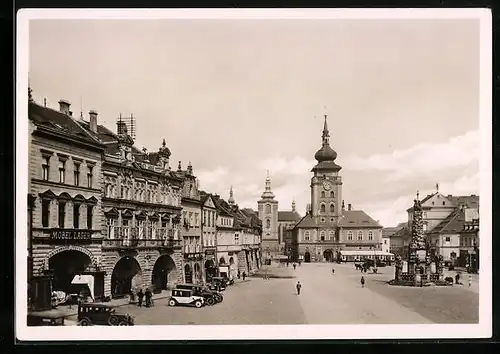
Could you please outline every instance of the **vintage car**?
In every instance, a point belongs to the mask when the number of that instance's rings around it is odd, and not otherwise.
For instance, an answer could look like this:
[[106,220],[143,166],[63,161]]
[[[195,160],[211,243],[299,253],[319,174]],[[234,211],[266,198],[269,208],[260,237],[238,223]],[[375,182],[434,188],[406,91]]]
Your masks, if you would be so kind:
[[27,318],[27,322],[28,326],[65,326],[65,318],[68,315],[61,312],[55,309],[51,309],[51,310],[32,312],[28,314]]
[[78,326],[100,325],[121,326],[129,326],[134,325],[134,318],[126,313],[117,312],[116,307],[108,303],[81,303],[78,307]]
[[211,290],[220,291],[224,291],[226,288],[228,284],[228,282],[227,278],[221,277],[212,277],[211,282],[209,285],[209,289]]
[[209,289],[203,285],[199,284],[177,284],[175,289],[182,289],[193,290],[194,295],[202,296],[204,299],[206,304],[210,306],[223,301],[223,296],[217,292]]
[[194,305],[197,308],[201,308],[205,303],[203,296],[195,295],[195,291],[188,289],[172,289],[172,295],[168,301],[169,306],[184,305],[190,306]]

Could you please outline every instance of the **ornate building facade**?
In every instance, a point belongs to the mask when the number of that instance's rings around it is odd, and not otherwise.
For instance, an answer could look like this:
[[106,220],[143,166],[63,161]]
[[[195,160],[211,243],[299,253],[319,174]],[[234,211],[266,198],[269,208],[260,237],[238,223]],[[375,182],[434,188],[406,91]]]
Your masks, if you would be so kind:
[[158,152],[148,153],[135,148],[133,140],[127,131],[127,126],[119,120],[116,134],[92,121],[88,122],[79,122],[98,137],[106,147],[103,157],[102,170],[102,204],[105,223],[103,227],[105,237],[102,247],[103,260],[102,267],[106,273],[105,282],[105,293],[114,298],[122,297],[139,290],[149,288],[157,292],[164,290],[182,280],[182,240],[180,236],[181,191],[183,180],[171,172],[169,164],[170,151],[164,140]]
[[[59,111],[38,105],[30,98],[28,105],[29,131],[29,193],[28,197],[31,226],[29,234],[29,275],[38,276],[49,273],[52,278],[52,290],[66,292],[71,291],[73,278],[78,274],[93,274],[95,279],[93,291],[95,298],[102,298],[104,294],[104,274],[101,270],[102,263],[101,246],[103,238],[101,231],[102,227],[101,198],[101,157],[105,148],[96,135],[88,132],[79,125],[72,115],[69,102],[63,100],[59,102]],[[40,294],[33,293],[32,298],[36,301]],[[95,112],[91,112],[91,120]]]
[[202,230],[202,240],[204,260],[204,281],[210,282],[212,277],[217,276],[217,234],[218,212],[214,196],[203,191],[201,194]]
[[382,238],[382,226],[361,210],[352,210],[351,205],[345,210],[342,198],[342,179],[339,173],[342,167],[336,164],[337,153],[330,146],[329,140],[330,136],[327,121],[326,114],[322,136],[322,147],[315,153],[315,158],[318,162],[312,169],[313,175],[311,182],[311,203],[306,215],[297,223],[293,230],[292,237],[292,250],[295,259],[301,259],[306,262],[317,261],[332,261],[336,259],[353,260],[363,257],[375,257],[381,252]]
[[268,172],[265,183],[265,190],[262,195],[260,200],[258,202],[258,214],[259,218],[262,222],[262,250],[265,258],[270,260],[274,256],[280,252],[280,246],[278,228],[278,202],[275,198],[275,196],[271,189],[271,180]]

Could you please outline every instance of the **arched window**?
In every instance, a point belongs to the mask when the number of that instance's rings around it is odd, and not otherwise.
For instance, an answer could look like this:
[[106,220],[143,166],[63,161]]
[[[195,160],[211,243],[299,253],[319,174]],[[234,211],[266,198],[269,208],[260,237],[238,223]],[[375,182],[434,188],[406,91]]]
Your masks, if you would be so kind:
[[305,231],[304,234],[304,239],[305,241],[309,241],[310,239],[310,233],[309,231]]
[[265,212],[266,214],[270,214],[271,212],[271,206],[268,204],[266,204],[265,207]]
[[321,231],[320,234],[320,240],[323,241],[324,241],[326,236],[326,232],[325,231]]
[[271,223],[270,219],[267,219],[266,222],[266,226],[267,228],[271,228]]
[[325,198],[325,192],[323,191],[321,191],[321,198]]
[[321,204],[320,208],[320,212],[323,213],[325,213],[326,209],[324,204]]
[[348,240],[353,240],[353,233],[352,231],[348,231],[347,236]]
[[335,208],[334,204],[330,204],[330,212],[334,212],[335,210]]
[[363,238],[363,231],[359,230],[361,231],[358,231],[357,238],[357,240],[362,240]]
[[331,191],[330,193],[330,197],[333,198],[334,198],[335,194],[334,196],[334,191]]
[[329,235],[328,238],[329,240],[333,240],[335,239],[334,234],[334,232],[333,231],[329,231]]
[[369,231],[368,234],[368,238],[369,240],[373,240],[373,231]]

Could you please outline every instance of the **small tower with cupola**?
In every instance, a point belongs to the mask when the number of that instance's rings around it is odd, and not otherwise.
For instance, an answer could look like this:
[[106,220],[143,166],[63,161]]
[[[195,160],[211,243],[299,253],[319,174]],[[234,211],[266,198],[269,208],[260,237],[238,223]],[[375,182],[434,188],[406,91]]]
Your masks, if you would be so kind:
[[259,218],[262,222],[262,252],[267,258],[279,252],[279,243],[278,220],[278,201],[274,199],[275,196],[271,189],[271,181],[268,170],[265,185],[265,190],[261,196],[261,200],[258,201],[258,214]]

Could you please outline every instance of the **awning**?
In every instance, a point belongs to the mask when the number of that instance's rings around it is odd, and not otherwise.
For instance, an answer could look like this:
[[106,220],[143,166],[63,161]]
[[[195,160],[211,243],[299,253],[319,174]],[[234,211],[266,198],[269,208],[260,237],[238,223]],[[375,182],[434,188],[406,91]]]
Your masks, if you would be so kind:
[[343,256],[394,256],[394,254],[387,252],[376,250],[375,251],[371,250],[355,250],[351,251],[347,250],[341,250],[340,253]]
[[75,275],[75,276],[72,281],[72,284],[87,284],[89,288],[92,299],[95,300],[94,295],[94,276],[92,275]]

